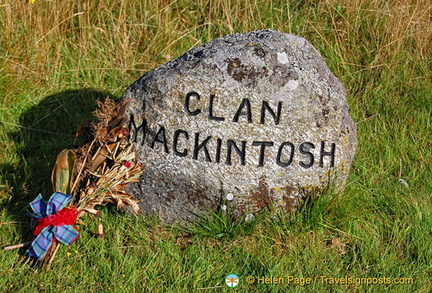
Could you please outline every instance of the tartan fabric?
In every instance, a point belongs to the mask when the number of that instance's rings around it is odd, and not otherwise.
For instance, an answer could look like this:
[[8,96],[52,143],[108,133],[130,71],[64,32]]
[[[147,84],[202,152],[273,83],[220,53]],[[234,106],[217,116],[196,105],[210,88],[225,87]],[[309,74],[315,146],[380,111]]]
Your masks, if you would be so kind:
[[40,259],[42,259],[45,255],[52,243],[54,239],[54,234],[51,227],[45,227],[32,243],[30,247],[27,251],[28,254],[33,257]]
[[54,227],[52,230],[54,234],[54,236],[57,240],[66,245],[70,245],[71,244],[78,238],[79,234],[71,225],[66,225],[62,226]]
[[58,192],[53,193],[48,202],[48,206],[40,193],[36,198],[36,199],[31,202],[30,205],[35,214],[33,216],[37,218],[41,218],[55,213],[59,211],[71,201],[72,196]]
[[78,209],[75,207],[67,207],[60,210],[56,213],[42,218],[38,218],[38,223],[36,227],[33,232],[33,234],[37,236],[41,231],[41,230],[46,227],[51,226],[57,227],[55,226],[73,225],[75,224],[78,214]]
[[31,214],[32,216],[36,218],[40,218],[46,216],[46,203],[43,199],[41,194],[39,194],[36,198],[36,199],[31,202],[30,205],[32,209],[34,212],[34,214]]
[[72,200],[72,196],[63,193],[57,192],[55,192],[50,198],[48,202],[47,211],[46,209],[46,214],[49,215],[56,213],[63,208]]
[[[62,225],[56,226],[50,225],[43,228],[32,243],[30,247],[27,251],[28,254],[39,259],[43,258],[55,239],[66,245],[70,245],[72,243],[78,238],[79,234],[71,225]],[[40,194],[36,198],[30,205],[35,214],[33,216],[39,220],[55,214],[63,209],[71,200],[72,196],[63,193],[55,192],[49,199],[48,203],[45,202]]]

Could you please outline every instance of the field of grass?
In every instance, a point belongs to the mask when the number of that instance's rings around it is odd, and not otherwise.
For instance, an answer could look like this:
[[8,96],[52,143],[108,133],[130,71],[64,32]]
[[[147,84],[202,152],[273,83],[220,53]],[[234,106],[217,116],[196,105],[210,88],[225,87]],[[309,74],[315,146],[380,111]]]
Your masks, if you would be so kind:
[[[271,217],[265,213],[250,223],[236,222],[221,214],[204,219],[198,224],[187,227],[166,227],[156,220],[122,215],[110,205],[101,209],[106,238],[96,238],[97,222],[86,219],[88,226],[80,226],[81,238],[70,247],[62,246],[49,272],[32,268],[25,257],[24,250],[0,251],[0,292],[329,292],[432,292],[432,3],[427,0],[325,0],[283,1],[250,0],[244,1],[222,0],[130,0],[79,0],[75,1],[37,0],[32,4],[22,0],[1,0],[0,8],[0,246],[33,240],[26,215],[28,204],[39,192],[48,197],[51,193],[50,172],[58,152],[73,145],[75,132],[80,124],[91,118],[97,99],[119,98],[127,86],[146,72],[182,54],[194,46],[228,34],[267,28],[298,34],[306,38],[321,52],[329,67],[347,88],[351,116],[358,124],[359,147],[344,196],[340,198],[326,196],[300,210],[294,217]],[[239,286],[232,290],[224,284],[224,277],[235,272],[240,278]],[[341,278],[350,278],[354,281],[386,282],[382,284],[331,284]],[[285,284],[259,284],[262,277],[284,278]],[[297,278],[312,278],[311,284],[287,284],[290,276]],[[256,279],[251,285],[246,282],[248,275]]]

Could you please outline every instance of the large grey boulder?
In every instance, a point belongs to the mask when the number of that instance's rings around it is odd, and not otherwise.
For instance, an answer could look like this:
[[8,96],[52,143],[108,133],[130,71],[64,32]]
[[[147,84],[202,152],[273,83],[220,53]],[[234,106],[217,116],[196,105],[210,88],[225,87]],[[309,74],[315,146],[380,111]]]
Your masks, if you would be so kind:
[[196,214],[229,206],[236,216],[256,214],[267,207],[289,212],[297,208],[305,196],[318,195],[330,188],[338,193],[343,191],[357,146],[356,125],[349,116],[345,90],[341,83],[329,70],[319,52],[304,38],[271,30],[261,30],[248,33],[225,36],[194,48],[179,58],[165,64],[141,77],[126,90],[123,99],[131,99],[127,109],[131,134],[130,138],[135,144],[138,155],[145,169],[140,182],[129,186],[129,192],[141,200],[141,206],[146,215],[157,214],[165,223],[194,219]]

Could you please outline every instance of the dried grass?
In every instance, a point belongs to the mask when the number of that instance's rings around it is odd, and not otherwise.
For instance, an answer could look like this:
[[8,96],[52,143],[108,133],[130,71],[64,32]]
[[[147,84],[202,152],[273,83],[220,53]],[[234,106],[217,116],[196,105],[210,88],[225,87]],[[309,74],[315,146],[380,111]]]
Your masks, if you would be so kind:
[[[142,172],[141,163],[137,161],[133,143],[128,141],[129,130],[124,127],[125,122],[124,111],[128,100],[117,104],[112,100],[106,99],[104,103],[99,102],[99,107],[94,114],[98,119],[97,123],[92,124],[92,139],[75,150],[65,150],[61,152],[53,169],[53,185],[55,191],[64,192],[69,191],[73,198],[71,205],[78,207],[78,219],[87,213],[98,215],[96,207],[105,205],[109,203],[115,204],[120,209],[130,208],[135,214],[139,214],[141,210],[136,199],[125,191],[125,187],[129,184],[138,181]],[[59,242],[54,242],[42,260],[42,266],[48,269],[53,261],[60,246]],[[70,153],[74,154],[74,162],[71,159]],[[70,183],[74,177],[74,184]],[[72,167],[75,171],[71,172]]]

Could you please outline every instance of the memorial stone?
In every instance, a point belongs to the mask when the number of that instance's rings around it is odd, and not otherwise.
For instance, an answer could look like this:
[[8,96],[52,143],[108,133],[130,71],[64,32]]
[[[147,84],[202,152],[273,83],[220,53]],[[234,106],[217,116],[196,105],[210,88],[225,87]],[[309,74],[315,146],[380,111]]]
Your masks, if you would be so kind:
[[272,30],[260,30],[248,33],[229,35],[195,47],[177,59],[167,63],[141,77],[127,89],[123,97],[130,100],[126,113],[129,120],[130,139],[134,142],[139,159],[143,164],[144,172],[139,183],[129,185],[128,191],[141,201],[140,205],[146,215],[156,214],[166,223],[195,220],[197,214],[229,208],[235,216],[251,217],[268,207],[289,212],[295,210],[306,196],[319,195],[331,188],[333,192],[343,192],[357,146],[356,125],[349,115],[345,89],[339,80],[331,73],[321,55],[308,41],[301,37]]

